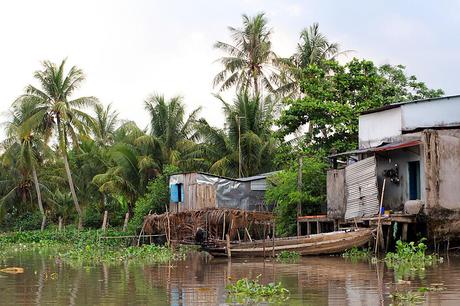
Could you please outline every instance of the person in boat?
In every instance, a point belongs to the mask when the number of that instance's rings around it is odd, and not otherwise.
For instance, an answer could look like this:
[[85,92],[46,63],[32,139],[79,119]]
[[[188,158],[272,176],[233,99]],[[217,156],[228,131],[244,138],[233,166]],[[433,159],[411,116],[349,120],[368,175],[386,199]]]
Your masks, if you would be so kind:
[[201,244],[203,244],[207,239],[207,231],[200,227],[196,230],[195,237],[195,242]]

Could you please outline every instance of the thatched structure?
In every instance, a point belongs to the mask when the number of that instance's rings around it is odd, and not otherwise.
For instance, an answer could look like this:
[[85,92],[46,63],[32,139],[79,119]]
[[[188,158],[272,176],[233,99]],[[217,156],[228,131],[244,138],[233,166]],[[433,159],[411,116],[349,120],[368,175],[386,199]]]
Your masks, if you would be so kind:
[[261,238],[270,231],[270,227],[273,223],[274,217],[272,213],[234,209],[220,208],[209,208],[200,210],[193,210],[175,213],[166,213],[159,215],[155,214],[146,216],[144,219],[143,231],[147,234],[165,234],[168,240],[184,241],[185,240],[195,240],[199,232],[205,233],[206,240],[214,240],[225,239],[225,235],[229,234],[231,240],[242,239]]

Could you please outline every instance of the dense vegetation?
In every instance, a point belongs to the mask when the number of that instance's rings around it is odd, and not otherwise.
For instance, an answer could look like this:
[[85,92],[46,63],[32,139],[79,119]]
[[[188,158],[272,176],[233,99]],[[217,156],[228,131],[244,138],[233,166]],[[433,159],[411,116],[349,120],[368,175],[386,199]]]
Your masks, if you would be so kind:
[[[358,115],[360,111],[403,100],[440,96],[443,91],[429,89],[424,83],[405,73],[403,66],[376,66],[372,61],[354,59],[342,65],[335,59],[343,52],[337,43],[330,42],[316,23],[302,31],[296,53],[286,57],[276,54],[272,48],[271,39],[272,31],[263,13],[252,17],[244,15],[242,27],[230,28],[231,42],[218,41],[214,46],[224,53],[219,60],[223,69],[215,76],[214,83],[217,90],[234,90],[234,101],[225,101],[216,93],[216,99],[221,104],[225,119],[224,128],[210,126],[200,115],[200,109],[188,110],[182,97],[165,97],[158,93],[145,99],[145,110],[151,120],[147,129],[140,128],[133,122],[127,121],[110,105],[105,105],[95,97],[79,97],[77,91],[86,79],[83,71],[75,66],[67,68],[65,60],[60,63],[44,61],[42,68],[33,73],[35,82],[27,86],[12,103],[4,125],[5,137],[1,143],[0,170],[0,230],[26,230],[39,229],[62,218],[64,224],[74,224],[79,227],[100,227],[103,211],[108,210],[110,226],[120,226],[127,211],[132,219],[130,229],[137,230],[146,212],[163,212],[168,199],[167,176],[176,171],[204,171],[227,176],[248,176],[270,171],[285,169],[273,178],[273,186],[267,194],[267,201],[277,204],[278,231],[284,235],[293,233],[296,207],[299,202],[303,212],[315,212],[325,202],[325,183],[326,155],[333,151],[350,149],[356,145]],[[304,159],[302,169],[303,181],[298,189],[296,181],[299,156]],[[308,124],[307,132],[303,132],[304,124]]]
[[[40,250],[45,252],[57,259],[75,263],[93,264],[102,262],[109,263],[117,263],[123,261],[133,260],[142,262],[159,263],[184,259],[186,254],[193,249],[182,247],[175,249],[164,246],[152,245],[142,245],[138,247],[131,246],[133,240],[124,238],[126,233],[115,231],[104,232],[101,230],[78,230],[75,228],[71,228],[64,231],[57,231],[57,229],[47,229],[43,231],[34,231],[18,232],[0,235],[0,259],[11,256],[15,256],[17,252]],[[102,239],[101,236],[108,237],[119,237],[111,239]]]

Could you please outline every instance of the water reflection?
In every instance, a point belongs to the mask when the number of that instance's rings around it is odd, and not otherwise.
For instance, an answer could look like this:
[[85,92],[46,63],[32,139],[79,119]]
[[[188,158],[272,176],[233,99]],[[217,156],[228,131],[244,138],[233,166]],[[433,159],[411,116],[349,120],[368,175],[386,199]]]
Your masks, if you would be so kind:
[[381,263],[373,264],[366,262],[351,262],[338,257],[307,257],[294,264],[285,264],[260,260],[243,260],[211,259],[202,255],[191,256],[187,261],[160,265],[142,265],[131,263],[88,265],[69,265],[44,254],[24,252],[0,262],[0,268],[11,266],[25,267],[25,273],[13,275],[0,274],[1,305],[25,304],[30,305],[175,305],[214,305],[225,304],[227,300],[225,287],[228,283],[244,277],[254,278],[261,274],[261,282],[266,283],[280,280],[291,292],[290,305],[387,305],[391,303],[390,294],[395,290],[416,290],[420,287],[429,287],[435,284],[444,284],[446,290],[438,292],[428,292],[425,296],[425,305],[458,305],[460,301],[460,257],[451,258],[437,267],[427,269],[425,274],[415,276],[402,284],[396,283],[394,273]]

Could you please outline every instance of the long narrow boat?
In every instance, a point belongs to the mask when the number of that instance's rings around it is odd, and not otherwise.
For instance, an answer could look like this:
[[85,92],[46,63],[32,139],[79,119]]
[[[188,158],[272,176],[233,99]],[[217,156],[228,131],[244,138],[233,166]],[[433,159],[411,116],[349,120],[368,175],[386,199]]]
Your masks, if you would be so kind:
[[[342,252],[353,247],[359,247],[368,243],[372,236],[372,229],[368,228],[360,228],[356,229],[344,230],[334,232],[295,237],[269,239],[263,240],[255,240],[251,242],[230,243],[230,252],[232,257],[246,257],[269,256],[274,253],[276,255],[283,251],[294,251],[304,255],[334,254]],[[222,241],[204,246],[204,249],[215,256],[227,256],[228,252],[226,244]]]

